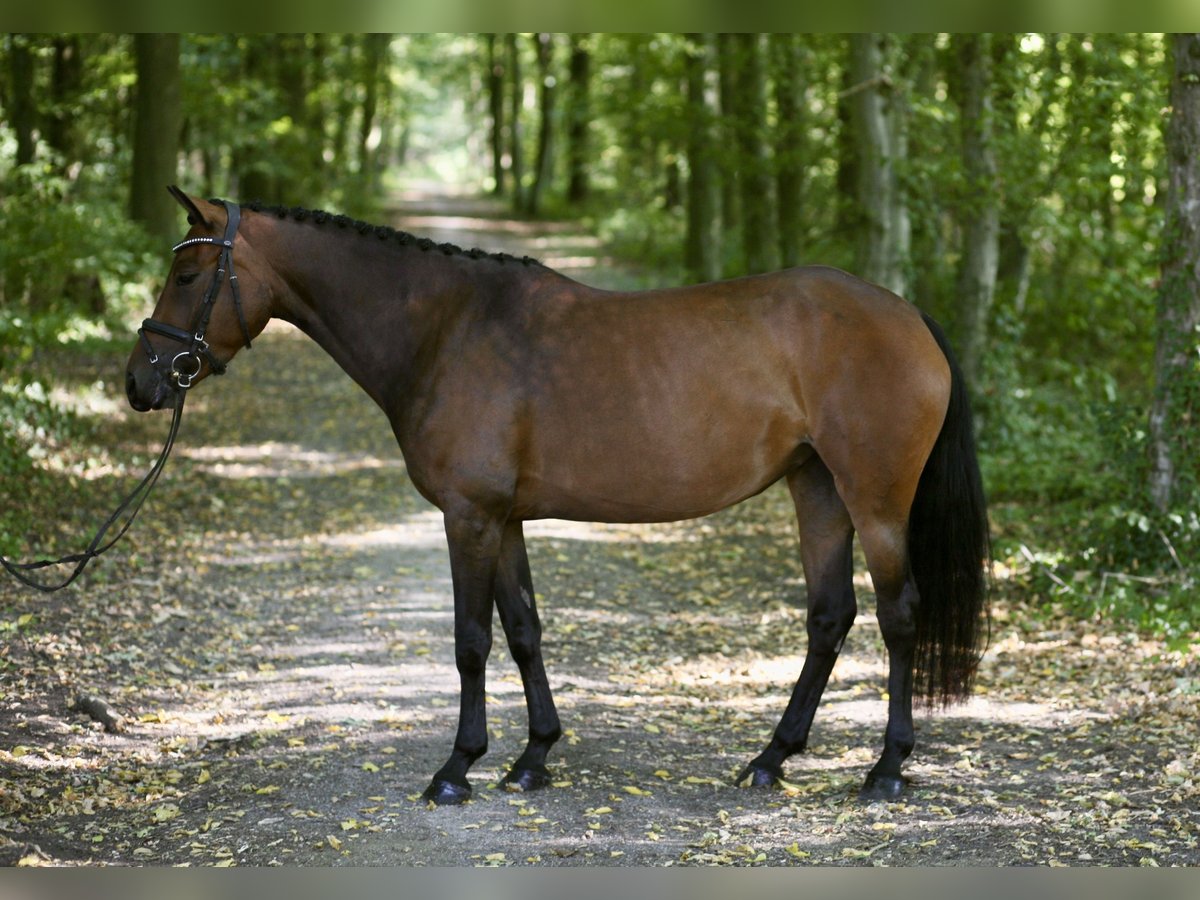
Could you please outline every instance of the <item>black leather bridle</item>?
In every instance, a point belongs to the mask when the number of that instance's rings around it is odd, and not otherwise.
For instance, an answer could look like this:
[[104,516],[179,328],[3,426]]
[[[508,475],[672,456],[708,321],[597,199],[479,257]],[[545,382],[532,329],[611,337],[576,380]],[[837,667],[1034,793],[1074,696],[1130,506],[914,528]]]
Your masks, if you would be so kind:
[[[221,248],[216,271],[190,328],[186,330],[151,318],[146,318],[138,332],[150,362],[180,391],[186,391],[199,374],[204,361],[208,362],[212,375],[223,375],[227,367],[211,350],[205,338],[209,322],[227,273],[233,300],[246,347],[251,348],[251,337],[242,306],[238,279],[233,267],[233,246],[241,216],[237,203],[222,200],[227,213],[227,225],[222,238],[197,237],[184,240],[172,248],[173,253],[195,244],[211,244]],[[183,345],[184,349],[166,362],[166,357],[159,355],[147,337],[147,332],[166,337]]]

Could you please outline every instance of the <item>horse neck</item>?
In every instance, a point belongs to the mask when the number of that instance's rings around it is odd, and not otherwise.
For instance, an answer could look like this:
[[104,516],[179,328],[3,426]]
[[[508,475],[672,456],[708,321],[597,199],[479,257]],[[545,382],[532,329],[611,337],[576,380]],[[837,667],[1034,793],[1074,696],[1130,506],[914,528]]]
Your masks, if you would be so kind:
[[319,344],[390,416],[395,414],[418,376],[423,346],[431,346],[452,320],[472,304],[493,297],[517,276],[517,266],[431,250],[333,227],[281,222],[272,261],[283,286],[274,299],[273,316],[289,321]]

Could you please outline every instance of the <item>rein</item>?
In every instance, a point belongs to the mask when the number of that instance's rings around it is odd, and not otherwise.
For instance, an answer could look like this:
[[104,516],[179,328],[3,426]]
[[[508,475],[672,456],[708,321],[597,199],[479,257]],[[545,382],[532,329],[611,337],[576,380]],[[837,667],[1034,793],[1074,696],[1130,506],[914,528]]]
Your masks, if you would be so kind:
[[[201,237],[187,239],[171,248],[173,253],[192,245],[206,243],[221,247],[217,269],[190,329],[186,330],[148,318],[144,320],[138,334],[151,364],[163,374],[175,389],[175,403],[171,424],[164,445],[151,469],[102,525],[83,552],[29,563],[16,563],[0,555],[0,565],[24,585],[48,593],[66,588],[77,579],[89,563],[115,545],[128,531],[162,472],[178,435],[186,395],[206,360],[213,375],[223,374],[228,367],[212,353],[205,338],[211,315],[227,272],[234,304],[247,349],[251,346],[250,333],[244,316],[236,274],[233,269],[233,245],[240,219],[240,208],[232,202],[222,200],[229,216],[223,238]],[[166,337],[183,345],[185,349],[173,356],[165,366],[147,337],[146,331]],[[58,582],[39,581],[26,573],[54,566],[75,564],[69,576]],[[112,538],[105,540],[109,532],[127,512],[129,517]]]
[[[60,590],[68,586],[77,579],[89,562],[107,551],[128,531],[162,471],[173,447],[181,421],[185,394],[182,390],[178,392],[172,420],[166,441],[156,461],[148,473],[98,530],[86,549],[80,553],[67,555],[55,560],[45,559],[29,563],[15,563],[0,555],[0,565],[24,585],[48,593]],[[60,582],[44,582],[31,577],[25,573],[49,567],[74,563],[74,568],[70,575]],[[131,510],[126,522],[110,540],[104,542],[106,535],[127,510]]]

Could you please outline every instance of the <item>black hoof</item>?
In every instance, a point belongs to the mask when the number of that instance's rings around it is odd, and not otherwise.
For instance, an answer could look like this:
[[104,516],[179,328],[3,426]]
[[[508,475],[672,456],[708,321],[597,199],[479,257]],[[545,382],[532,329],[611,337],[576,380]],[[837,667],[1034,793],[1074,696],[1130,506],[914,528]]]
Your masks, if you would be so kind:
[[539,769],[513,769],[502,779],[501,786],[506,790],[512,792],[527,792],[541,789],[551,785],[551,776],[544,767]]
[[451,782],[440,780],[434,780],[421,796],[426,802],[431,801],[439,806],[454,805],[460,805],[471,798],[471,789],[469,785],[459,785]]
[[881,775],[869,774],[859,793],[859,799],[867,802],[880,800],[887,801],[894,800],[901,796],[909,782],[904,776]]
[[780,783],[782,776],[781,772],[776,772],[750,763],[742,772],[736,780],[736,784],[740,787],[777,787]]

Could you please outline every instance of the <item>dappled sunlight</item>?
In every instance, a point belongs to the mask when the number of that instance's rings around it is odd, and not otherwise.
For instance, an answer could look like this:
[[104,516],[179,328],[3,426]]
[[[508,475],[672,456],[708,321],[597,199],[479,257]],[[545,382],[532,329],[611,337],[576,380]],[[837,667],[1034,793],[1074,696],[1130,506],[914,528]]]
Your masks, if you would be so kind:
[[363,454],[316,450],[296,444],[267,442],[257,445],[181,447],[177,452],[186,458],[205,463],[205,470],[218,477],[234,479],[263,478],[302,478],[321,477],[359,471],[381,469],[403,470],[403,464],[398,458],[386,459]]

